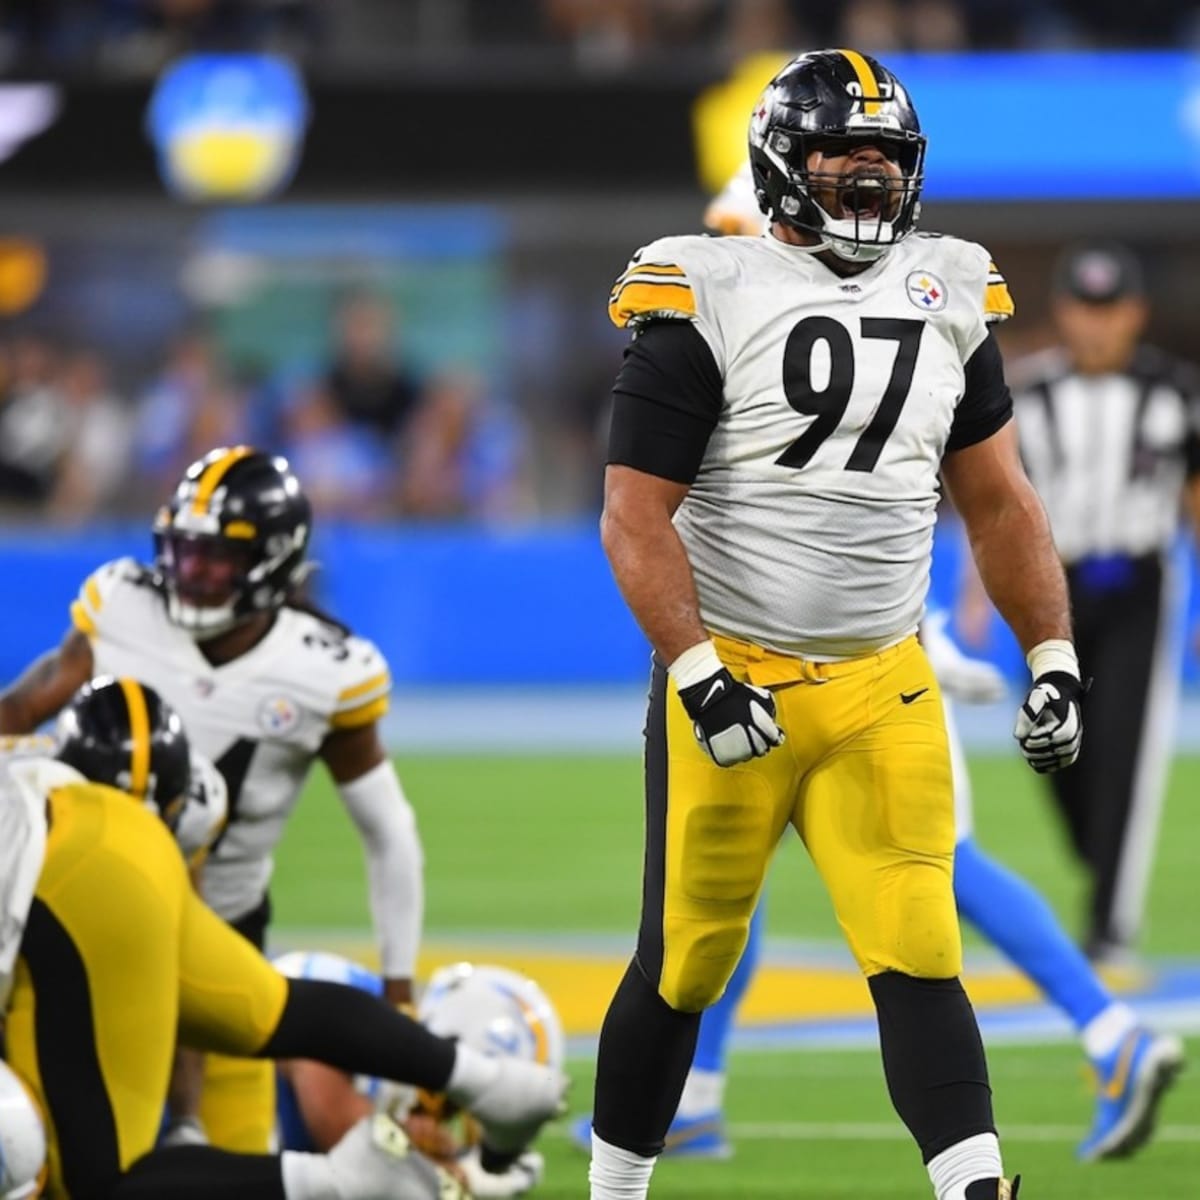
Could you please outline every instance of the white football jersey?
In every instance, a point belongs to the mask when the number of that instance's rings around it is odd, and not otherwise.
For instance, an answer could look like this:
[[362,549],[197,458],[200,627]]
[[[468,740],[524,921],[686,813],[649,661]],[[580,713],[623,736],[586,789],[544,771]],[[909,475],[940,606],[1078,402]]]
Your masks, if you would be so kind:
[[951,237],[918,234],[905,240],[860,274],[840,278],[808,252],[766,235],[760,238],[689,236],[661,239],[640,250],[613,290],[609,315],[621,327],[659,318],[689,319],[706,340],[723,380],[723,405],[696,478],[674,519],[696,578],[702,618],[710,630],[786,653],[818,660],[861,656],[895,643],[917,630],[927,589],[940,464],[965,384],[965,364],[987,337],[987,325],[1013,311],[1006,285],[983,247]]
[[204,867],[204,898],[220,916],[233,921],[259,905],[271,877],[274,850],[320,745],[332,730],[353,728],[375,721],[386,712],[391,683],[387,665],[376,646],[304,612],[284,606],[266,636],[246,653],[224,665],[211,665],[192,638],[169,621],[164,600],[151,572],[131,558],[105,564],[88,578],[71,608],[73,624],[90,638],[96,674],[132,677],[154,688],[179,712],[191,743],[217,766],[228,786],[228,820]]

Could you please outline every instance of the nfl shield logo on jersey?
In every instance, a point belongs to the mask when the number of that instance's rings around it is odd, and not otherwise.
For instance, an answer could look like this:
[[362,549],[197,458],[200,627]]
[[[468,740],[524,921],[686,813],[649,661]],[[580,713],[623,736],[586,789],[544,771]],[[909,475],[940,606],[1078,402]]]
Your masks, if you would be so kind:
[[945,283],[937,276],[927,271],[914,271],[909,274],[906,281],[906,289],[909,300],[922,311],[937,312],[945,309],[947,301],[947,291]]
[[277,736],[283,735],[295,728],[299,721],[300,715],[297,705],[286,697],[276,697],[264,701],[259,709],[258,716],[260,725],[270,734]]

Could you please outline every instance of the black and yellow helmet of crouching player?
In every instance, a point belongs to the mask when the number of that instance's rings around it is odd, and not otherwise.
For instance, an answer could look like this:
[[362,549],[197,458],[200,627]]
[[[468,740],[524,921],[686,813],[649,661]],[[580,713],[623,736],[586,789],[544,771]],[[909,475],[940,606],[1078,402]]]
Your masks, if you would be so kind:
[[[783,67],[768,84],[750,117],[749,154],[758,205],[770,219],[817,236],[821,246],[849,261],[873,261],[914,231],[919,217],[926,141],[915,109],[905,87],[890,70],[871,57],[852,50],[835,49],[802,54]],[[845,154],[866,143],[880,148],[898,172],[836,177],[814,175],[809,166],[814,150],[829,155]]]
[[225,632],[255,614],[281,607],[311,569],[306,557],[312,522],[311,505],[285,458],[244,445],[215,449],[188,467],[167,504],[160,509],[154,522],[155,562],[171,621],[200,640]]
[[84,684],[58,716],[55,756],[90,780],[122,790],[159,814],[174,832],[189,788],[191,775],[190,748],[180,716],[154,689],[131,678],[102,676]]

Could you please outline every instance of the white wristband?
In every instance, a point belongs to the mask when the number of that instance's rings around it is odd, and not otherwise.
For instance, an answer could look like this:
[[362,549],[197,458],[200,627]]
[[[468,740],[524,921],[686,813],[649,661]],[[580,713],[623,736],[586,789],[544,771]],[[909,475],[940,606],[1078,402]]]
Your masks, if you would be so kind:
[[693,646],[681,653],[668,668],[668,673],[679,690],[703,681],[723,669],[724,664],[720,661],[714,642],[710,639]]
[[1026,661],[1034,680],[1050,672],[1058,671],[1067,673],[1079,680],[1081,676],[1076,651],[1071,641],[1064,639],[1048,639],[1039,643],[1028,652]]

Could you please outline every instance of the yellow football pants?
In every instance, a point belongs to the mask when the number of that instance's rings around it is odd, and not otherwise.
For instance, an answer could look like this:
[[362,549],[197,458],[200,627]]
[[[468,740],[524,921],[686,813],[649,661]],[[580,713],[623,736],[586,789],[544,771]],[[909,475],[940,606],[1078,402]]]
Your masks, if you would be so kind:
[[176,1037],[200,1049],[243,1055],[259,1051],[276,1028],[286,1002],[288,984],[249,943],[213,914],[193,892],[178,848],[159,819],[123,794],[94,784],[59,788],[50,798],[51,823],[45,860],[23,942],[7,1019],[8,1060],[29,1086],[47,1119],[49,1180],[46,1195],[56,1198],[95,1193],[153,1148],[162,1118]]
[[656,668],[647,729],[647,857],[638,960],[667,1003],[682,1011],[698,1011],[719,998],[744,948],[749,925],[773,852],[789,823],[799,833],[830,894],[838,920],[864,975],[893,970],[922,978],[953,978],[961,972],[961,944],[953,893],[954,811],[950,761],[938,685],[915,637],[880,653],[841,663],[810,663],[718,636],[719,655],[736,678],[771,689],[787,741],[764,757],[726,769],[716,766],[696,743],[689,718],[663,669]]

